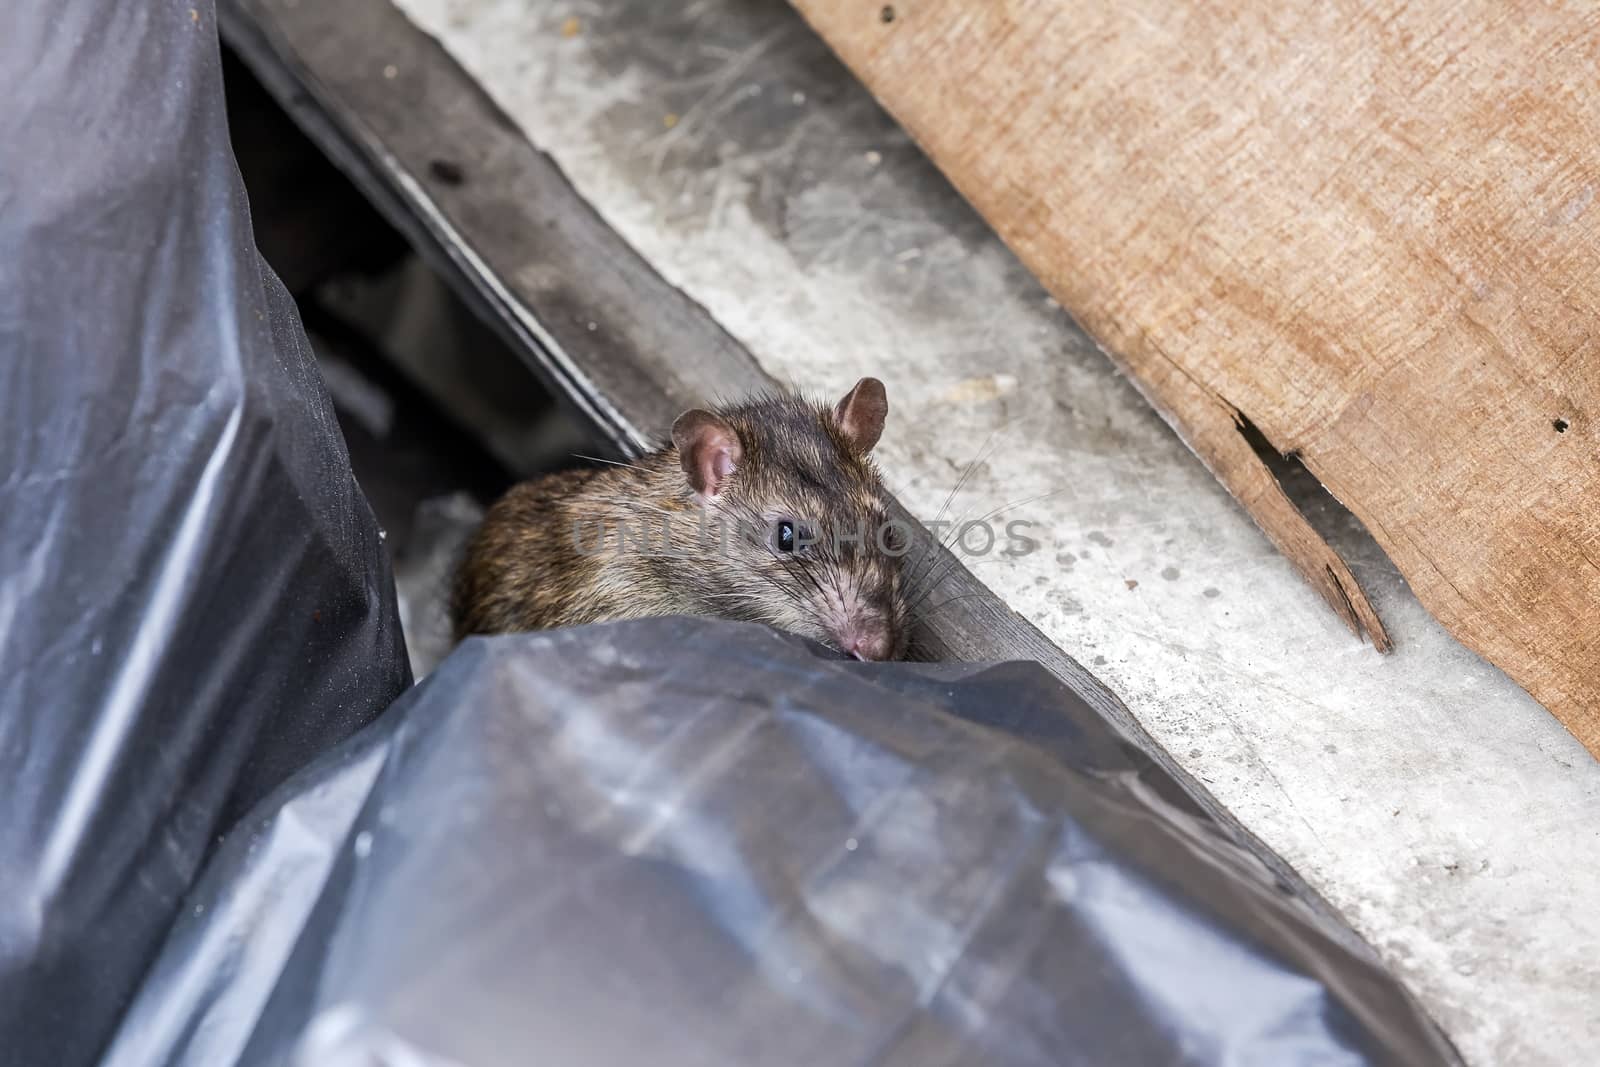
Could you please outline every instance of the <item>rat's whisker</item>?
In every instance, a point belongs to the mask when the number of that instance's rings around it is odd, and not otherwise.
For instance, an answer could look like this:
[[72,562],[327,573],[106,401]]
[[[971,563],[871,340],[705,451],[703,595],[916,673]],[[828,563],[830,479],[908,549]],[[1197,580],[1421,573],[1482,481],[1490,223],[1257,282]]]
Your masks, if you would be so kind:
[[952,555],[944,564],[944,568],[936,580],[932,580],[922,587],[913,600],[909,610],[914,610],[929,598],[935,590],[953,575],[954,575],[961,561]]
[[574,452],[569,454],[574,458],[586,460],[616,467],[626,468],[648,474],[653,473],[647,468],[628,463]]
[[922,617],[926,617],[952,604],[962,601],[986,596],[987,592],[975,592],[977,593],[966,594],[947,599],[933,606],[922,613]]

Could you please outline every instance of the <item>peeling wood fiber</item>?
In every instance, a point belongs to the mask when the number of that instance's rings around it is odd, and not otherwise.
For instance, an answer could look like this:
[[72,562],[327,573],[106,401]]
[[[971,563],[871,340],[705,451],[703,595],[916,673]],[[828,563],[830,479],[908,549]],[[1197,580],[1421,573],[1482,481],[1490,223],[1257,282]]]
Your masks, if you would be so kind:
[[796,5],[1028,265],[1130,373],[1144,393],[1340,614],[1383,645],[1382,629],[1343,562],[1312,533],[1237,431],[1230,408],[1245,415],[1280,452],[1294,452],[1373,532],[1429,609],[1463,641],[1497,664],[1600,753],[1600,566],[1595,421],[1600,405],[1600,9],[1574,0],[1353,0],[1287,5],[1258,0],[899,0],[891,8],[849,0],[795,0]]

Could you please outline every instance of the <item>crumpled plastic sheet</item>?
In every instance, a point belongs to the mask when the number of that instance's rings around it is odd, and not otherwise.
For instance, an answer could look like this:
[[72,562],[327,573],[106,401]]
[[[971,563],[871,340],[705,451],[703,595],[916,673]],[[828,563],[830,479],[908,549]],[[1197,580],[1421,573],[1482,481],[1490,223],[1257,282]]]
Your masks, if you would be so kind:
[[61,0],[8,6],[0,21],[0,504],[0,1063],[65,1067],[95,1061],[219,834],[309,760],[371,721],[410,683],[387,562],[290,298],[257,254],[225,126],[215,15],[210,1]]
[[1455,1062],[1447,1042],[1352,933],[1298,899],[1152,761],[1037,665],[861,664],[750,624],[667,618],[468,641],[369,730],[290,783],[228,839],[181,919],[105,1061],[109,1067],[155,1064],[442,1065],[583,1064],[887,1064],[1283,1065]]

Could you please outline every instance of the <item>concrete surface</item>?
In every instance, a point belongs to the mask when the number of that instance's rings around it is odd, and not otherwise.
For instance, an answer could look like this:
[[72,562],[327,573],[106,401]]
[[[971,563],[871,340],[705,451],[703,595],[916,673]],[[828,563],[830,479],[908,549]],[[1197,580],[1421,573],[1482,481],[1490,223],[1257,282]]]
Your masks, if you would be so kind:
[[1353,639],[1279,557],[1241,511],[780,0],[586,0],[399,0],[410,16],[442,41],[635,247],[739,337],[772,373],[815,391],[837,392],[868,371],[888,381],[893,413],[880,453],[891,484],[918,514],[933,517],[969,462],[977,465],[950,509],[973,517],[1015,501],[1006,515],[1040,522],[1048,549],[1017,561],[977,560],[973,572],[1115,689],[1154,736],[1343,912],[1417,992],[1472,1063],[1564,1064],[1599,1061],[1600,825],[1593,817],[1600,767],[1546,712],[1432,622],[1364,531],[1313,484],[1295,492],[1368,588],[1399,646],[1387,659]]

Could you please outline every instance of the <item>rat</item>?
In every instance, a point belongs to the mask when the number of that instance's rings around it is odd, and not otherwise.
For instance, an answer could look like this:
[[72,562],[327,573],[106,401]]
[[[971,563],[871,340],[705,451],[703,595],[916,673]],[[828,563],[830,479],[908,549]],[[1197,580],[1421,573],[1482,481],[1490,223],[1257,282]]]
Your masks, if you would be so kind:
[[559,472],[517,485],[491,507],[467,548],[455,581],[450,609],[456,637],[522,631],[617,619],[684,614],[760,622],[807,637],[862,660],[900,659],[908,644],[907,578],[901,565],[910,532],[890,518],[889,498],[870,454],[882,434],[888,410],[883,382],[867,376],[831,407],[786,393],[762,394],[732,405],[686,411],[671,426],[671,443],[631,463]]

